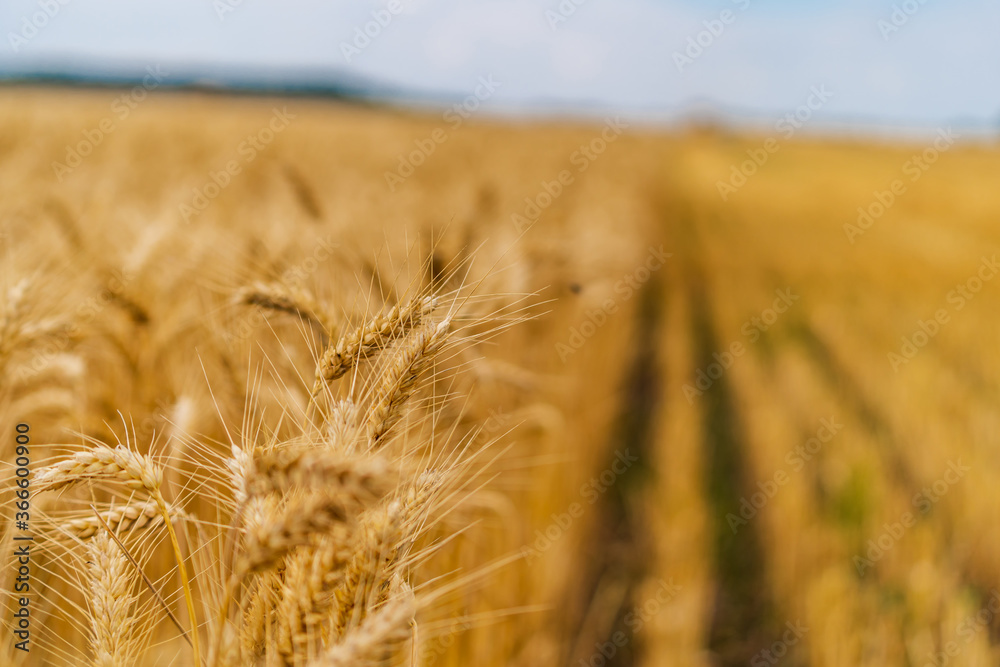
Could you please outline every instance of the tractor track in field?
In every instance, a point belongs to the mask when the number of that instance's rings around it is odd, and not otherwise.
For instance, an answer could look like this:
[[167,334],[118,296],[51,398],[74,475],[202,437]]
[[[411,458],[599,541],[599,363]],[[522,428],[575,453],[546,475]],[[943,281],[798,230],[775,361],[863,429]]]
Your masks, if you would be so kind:
[[[778,630],[774,621],[774,603],[762,581],[766,577],[765,558],[760,536],[752,521],[735,534],[724,517],[738,507],[740,498],[749,494],[753,481],[747,457],[748,443],[730,384],[724,375],[698,399],[702,404],[707,501],[714,519],[712,534],[715,557],[716,598],[710,626],[708,644],[718,665],[727,666],[746,665],[761,648],[771,643]],[[703,268],[694,267],[688,271],[688,285],[697,367],[706,367],[713,362],[712,354],[721,350],[707,299]]]
[[[632,357],[623,383],[621,406],[608,447],[607,467],[613,466],[621,453],[627,451],[638,459],[601,496],[595,508],[598,513],[584,550],[594,556],[580,582],[583,592],[578,599],[577,609],[589,609],[601,604],[601,590],[619,590],[621,603],[603,632],[595,635],[588,627],[584,615],[570,619],[572,647],[564,662],[567,667],[588,664],[598,656],[605,667],[629,667],[641,663],[642,643],[627,619],[628,613],[638,601],[638,590],[647,578],[653,546],[641,513],[644,481],[655,439],[655,423],[661,390],[656,344],[663,324],[664,294],[660,281],[654,277],[639,292]],[[598,647],[615,645],[615,635],[626,637],[625,646],[618,646],[612,656],[601,655]]]

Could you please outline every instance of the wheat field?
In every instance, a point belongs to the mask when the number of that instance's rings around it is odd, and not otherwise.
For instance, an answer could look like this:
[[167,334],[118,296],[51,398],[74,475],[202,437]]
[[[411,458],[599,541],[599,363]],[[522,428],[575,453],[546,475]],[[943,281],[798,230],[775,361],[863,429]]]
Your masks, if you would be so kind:
[[[1000,507],[999,355],[995,341],[1000,200],[991,193],[1000,155],[992,146],[959,138],[877,144],[856,139],[796,138],[755,165],[768,138],[707,125],[667,132],[616,120],[516,124],[476,117],[455,127],[439,115],[328,101],[171,93],[150,96],[123,113],[115,91],[10,87],[0,101],[0,430],[5,665],[817,665],[987,665],[1000,660],[1000,543],[991,523]],[[18,549],[30,534],[30,652],[16,649]],[[29,526],[16,525],[20,455],[30,458]]]

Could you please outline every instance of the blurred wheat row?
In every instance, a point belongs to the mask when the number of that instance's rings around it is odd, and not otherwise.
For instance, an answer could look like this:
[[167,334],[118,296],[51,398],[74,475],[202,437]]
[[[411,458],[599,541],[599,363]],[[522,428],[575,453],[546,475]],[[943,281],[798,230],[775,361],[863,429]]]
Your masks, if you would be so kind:
[[[192,625],[166,524],[179,526],[205,655],[215,640],[232,653],[242,619],[264,614],[263,654],[295,664],[343,646],[343,635],[320,623],[293,657],[278,648],[292,608],[280,604],[282,586],[305,571],[295,559],[276,565],[229,605],[222,587],[237,556],[225,545],[234,517],[234,443],[283,470],[322,441],[340,442],[343,407],[357,404],[366,423],[377,422],[379,397],[405,394],[406,408],[343,451],[355,466],[388,464],[394,488],[361,515],[358,535],[401,504],[425,481],[447,479],[409,525],[406,553],[363,598],[377,616],[412,598],[412,621],[375,661],[421,664],[532,665],[941,664],[993,664],[999,627],[989,601],[1000,585],[1000,546],[989,522],[999,509],[996,312],[1000,283],[986,278],[996,245],[995,150],[952,147],[854,241],[845,230],[923,147],[806,140],[788,143],[724,203],[717,187],[761,140],[707,127],[670,136],[631,128],[612,142],[601,124],[512,126],[480,120],[455,130],[400,184],[385,179],[443,120],[308,100],[237,100],[177,94],[146,100],[67,172],[52,166],[112,114],[111,94],[23,89],[0,99],[0,356],[4,481],[12,479],[15,423],[31,424],[35,470],[99,443],[123,443],[161,468],[168,521],[141,494],[93,483],[33,497],[33,528],[40,536],[30,660],[5,645],[7,664],[77,664],[94,659],[107,632],[90,620],[121,613],[141,628],[142,664],[189,664],[190,649],[149,589],[138,581],[95,615],[98,572],[132,572],[95,521],[91,503],[119,524],[182,629]],[[394,331],[385,350],[336,371],[356,327],[434,295],[430,322],[448,321],[454,342],[418,382],[383,385],[407,340],[429,330]],[[6,482],[0,498],[6,517],[13,508],[13,486]],[[222,627],[201,610],[230,606]],[[261,135],[280,111],[288,126]],[[354,604],[333,595],[337,614]]]

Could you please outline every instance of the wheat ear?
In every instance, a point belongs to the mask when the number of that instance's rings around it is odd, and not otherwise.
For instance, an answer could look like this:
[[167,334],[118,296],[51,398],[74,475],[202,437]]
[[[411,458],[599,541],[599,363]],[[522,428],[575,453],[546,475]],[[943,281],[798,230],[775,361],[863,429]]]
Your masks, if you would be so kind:
[[347,334],[328,347],[323,354],[317,367],[316,379],[313,390],[314,395],[318,394],[328,383],[344,375],[360,360],[364,359],[381,350],[413,328],[418,326],[433,310],[436,304],[436,298],[427,297],[395,306],[387,313],[374,317],[357,329]]
[[323,489],[327,492],[349,500],[351,504],[359,506],[365,505],[385,495],[393,486],[386,463],[379,459],[345,458],[322,450],[301,448],[297,450],[287,450],[262,456],[256,460],[254,472],[249,488],[251,497],[275,492],[284,493],[294,488],[305,489]]
[[276,283],[258,283],[240,290],[237,294],[237,300],[240,304],[249,305],[292,315],[307,321],[325,335],[331,334],[334,330],[334,325],[326,315],[325,310],[308,290],[295,286],[286,286]]
[[224,629],[232,598],[248,574],[268,570],[283,560],[293,548],[307,544],[317,536],[328,534],[337,526],[354,522],[356,513],[363,509],[352,504],[354,498],[322,494],[292,496],[280,513],[268,517],[267,521],[249,532],[246,538],[244,552],[235,563],[234,570],[227,583],[219,610],[212,653],[212,665],[218,664]]
[[386,567],[402,535],[402,507],[397,500],[369,515],[362,527],[353,557],[345,572],[343,581],[333,594],[337,602],[334,629],[336,635],[342,637],[363,620],[367,611],[370,593],[380,582],[389,579]]
[[41,470],[36,479],[40,492],[55,490],[90,481],[116,481],[125,484],[128,488],[147,491],[156,505],[164,521],[177,563],[192,630],[191,635],[195,667],[200,667],[201,661],[199,647],[197,618],[185,561],[171,521],[170,510],[162,494],[161,488],[163,476],[162,471],[149,457],[136,453],[121,445],[115,448],[101,444],[75,453],[66,459]]
[[137,599],[135,591],[135,573],[117,544],[112,540],[107,532],[101,529],[88,544],[88,563],[87,570],[90,583],[91,613],[90,618],[92,647],[95,667],[131,667],[130,653],[132,648],[129,630],[133,623],[130,611]]
[[[112,508],[100,514],[101,519],[116,533],[126,533],[133,530],[141,530],[159,525],[164,519],[155,502],[147,501],[127,504],[121,507]],[[102,522],[93,516],[86,516],[81,518],[64,522],[59,526],[65,531],[79,539],[89,539],[102,530]],[[170,510],[173,515],[177,510]]]
[[321,538],[314,547],[301,547],[289,558],[285,571],[277,617],[278,623],[277,647],[286,664],[292,665],[297,664],[308,655],[309,645],[319,637],[320,627],[327,617],[327,613],[335,600],[332,593],[344,579],[344,569],[352,557],[352,550],[348,547],[350,535],[344,530],[342,535],[335,534]]
[[368,418],[368,429],[370,441],[374,445],[378,445],[401,418],[403,407],[416,388],[419,377],[432,363],[436,355],[442,348],[449,335],[450,319],[446,319],[437,324],[425,327],[403,342],[400,350],[387,370],[375,396]]
[[97,445],[91,448],[74,453],[66,459],[40,470],[36,476],[37,492],[51,491],[89,481],[118,481],[135,490],[143,489],[152,494],[158,493],[162,482],[162,470],[147,457],[120,445],[114,448],[103,445]]
[[389,601],[366,619],[364,623],[319,658],[308,663],[308,667],[374,667],[390,664],[392,656],[411,636],[411,626],[414,621],[415,605],[411,592],[407,591],[404,597]]
[[16,347],[18,343],[26,309],[25,304],[25,298],[30,281],[26,278],[19,281],[8,290],[3,308],[0,312],[0,366],[9,353]]

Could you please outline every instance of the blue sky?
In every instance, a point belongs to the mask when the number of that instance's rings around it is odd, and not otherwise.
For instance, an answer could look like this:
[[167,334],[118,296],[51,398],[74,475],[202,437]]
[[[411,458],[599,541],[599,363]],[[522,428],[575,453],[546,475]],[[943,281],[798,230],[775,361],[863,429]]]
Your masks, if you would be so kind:
[[[384,20],[390,0],[281,0],[166,0],[156,3],[127,0],[4,0],[0,12],[0,69],[17,69],[63,57],[72,62],[113,61],[135,65],[191,66],[310,67],[365,76],[420,92],[470,94],[481,76],[491,76],[502,84],[484,106],[497,113],[575,109],[650,117],[671,117],[695,104],[746,112],[761,120],[776,119],[805,102],[813,86],[824,86],[834,94],[814,116],[824,122],[851,121],[870,127],[929,127],[957,121],[996,126],[1000,117],[1000,3],[977,0],[848,0],[841,2],[810,0],[716,0],[398,0],[400,9],[365,47],[346,57],[344,47],[380,10]],[[59,9],[32,35],[26,27],[46,4]],[[680,68],[677,58],[700,34],[704,48]],[[906,4],[911,11],[893,32],[888,32],[894,9]],[[560,5],[574,9],[558,14]]]

